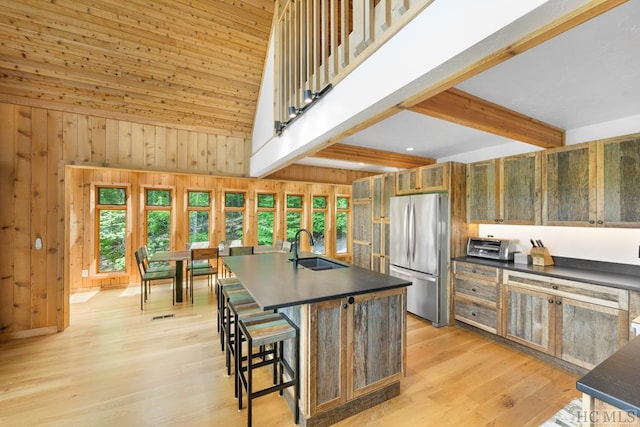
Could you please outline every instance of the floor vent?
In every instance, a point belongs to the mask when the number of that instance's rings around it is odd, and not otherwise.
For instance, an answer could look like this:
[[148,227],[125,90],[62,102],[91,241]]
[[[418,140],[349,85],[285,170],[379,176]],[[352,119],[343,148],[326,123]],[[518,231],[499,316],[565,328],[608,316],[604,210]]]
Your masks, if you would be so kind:
[[155,320],[167,318],[173,318],[174,316],[174,314],[164,314],[166,315],[161,315],[152,317],[152,320]]

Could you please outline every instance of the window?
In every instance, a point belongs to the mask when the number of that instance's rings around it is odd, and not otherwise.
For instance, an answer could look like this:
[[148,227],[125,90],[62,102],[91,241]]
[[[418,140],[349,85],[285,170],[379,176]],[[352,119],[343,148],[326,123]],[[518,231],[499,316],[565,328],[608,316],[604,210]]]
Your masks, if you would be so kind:
[[327,213],[327,196],[313,196],[312,201],[312,219],[313,223],[312,232],[315,243],[313,247],[313,252],[317,254],[326,254],[325,243],[325,232]]
[[159,251],[166,251],[170,250],[171,223],[171,191],[164,189],[145,189],[145,197],[146,239],[149,255]]
[[302,228],[303,199],[303,195],[287,195],[286,198],[286,241],[293,242],[297,231]]
[[257,232],[258,234],[257,239],[258,245],[263,245],[270,246],[274,245],[275,213],[275,194],[257,194]]
[[243,237],[244,227],[245,194],[237,192],[227,192],[225,195],[225,240],[230,241],[237,240],[242,241]]
[[207,191],[188,191],[188,201],[187,205],[188,215],[188,225],[189,229],[188,242],[208,242],[210,234],[210,219],[211,197],[211,193]]
[[98,239],[97,240],[97,273],[119,272],[126,270],[126,242],[127,220],[127,195],[126,188],[116,187],[96,187],[98,201],[96,207]]
[[336,254],[343,254],[348,253],[349,231],[349,225],[350,201],[349,197],[338,196],[336,200]]

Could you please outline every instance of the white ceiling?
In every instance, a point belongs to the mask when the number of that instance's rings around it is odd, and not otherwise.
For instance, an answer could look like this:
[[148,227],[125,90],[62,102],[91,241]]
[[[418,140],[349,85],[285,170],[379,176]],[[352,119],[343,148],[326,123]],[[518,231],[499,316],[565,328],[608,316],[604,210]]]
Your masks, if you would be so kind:
[[[640,1],[632,0],[616,8],[466,81],[455,87],[463,91],[565,130],[570,130],[626,117],[640,115]],[[340,141],[345,144],[439,159],[447,159],[486,148],[513,145],[513,140],[408,111],[404,111]],[[313,165],[385,172],[393,169],[314,158],[308,158],[298,162]],[[534,146],[522,143],[523,152],[536,150]],[[405,151],[409,147],[415,148],[410,152]]]

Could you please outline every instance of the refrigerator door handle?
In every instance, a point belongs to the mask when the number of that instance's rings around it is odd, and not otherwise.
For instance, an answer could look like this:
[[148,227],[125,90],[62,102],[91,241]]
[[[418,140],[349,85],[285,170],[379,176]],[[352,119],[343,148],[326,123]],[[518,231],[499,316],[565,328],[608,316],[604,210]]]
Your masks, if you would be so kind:
[[408,204],[405,208],[404,222],[405,236],[405,253],[407,261],[409,260],[409,241],[410,227],[409,218],[410,210],[409,212],[410,207]]
[[413,203],[411,206],[411,223],[412,227],[411,234],[411,256],[412,262],[415,262],[416,242],[416,221],[415,206]]

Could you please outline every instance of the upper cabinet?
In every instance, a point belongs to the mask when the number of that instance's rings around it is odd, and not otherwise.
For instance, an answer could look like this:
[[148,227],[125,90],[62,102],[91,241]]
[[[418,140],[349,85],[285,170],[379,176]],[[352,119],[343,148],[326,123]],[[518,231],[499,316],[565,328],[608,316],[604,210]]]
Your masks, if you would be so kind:
[[631,139],[627,137],[618,139],[576,145],[545,151],[543,159],[544,176],[543,185],[543,225],[619,227],[640,227],[640,188],[637,183],[640,176],[640,139]]
[[404,170],[396,173],[396,194],[401,195],[405,194],[426,193],[449,190],[449,175],[450,163],[441,163],[422,167],[415,169]]
[[599,142],[597,146],[597,188],[602,190],[597,193],[597,213],[598,221],[603,221],[603,226],[618,227],[631,227],[636,228],[640,227],[640,138],[617,141],[613,140]]
[[474,163],[467,165],[467,193],[468,223],[491,223],[532,225],[541,223],[541,203],[540,199],[541,175],[541,160],[538,152]]
[[378,175],[371,178],[372,182],[372,200],[373,216],[374,220],[384,220],[389,218],[389,214],[390,198],[394,195],[395,191],[394,187],[395,181],[395,174],[386,174],[384,175]]

